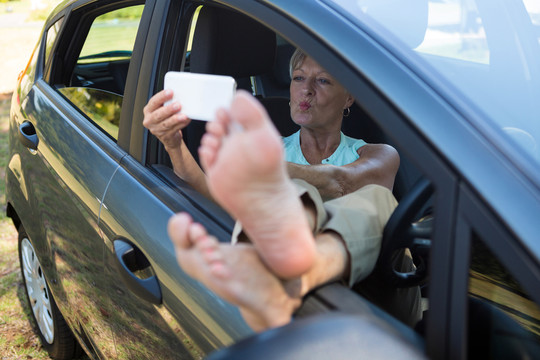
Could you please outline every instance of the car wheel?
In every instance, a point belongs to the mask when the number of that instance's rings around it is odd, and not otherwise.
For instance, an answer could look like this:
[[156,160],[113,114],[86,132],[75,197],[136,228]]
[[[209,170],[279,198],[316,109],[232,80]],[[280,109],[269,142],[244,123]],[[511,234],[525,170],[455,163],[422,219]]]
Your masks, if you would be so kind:
[[59,310],[51,293],[32,243],[27,235],[25,230],[21,225],[19,229],[19,259],[28,301],[34,320],[37,325],[39,336],[42,342],[43,347],[53,359],[70,359],[75,358],[81,355],[82,350],[77,342]]

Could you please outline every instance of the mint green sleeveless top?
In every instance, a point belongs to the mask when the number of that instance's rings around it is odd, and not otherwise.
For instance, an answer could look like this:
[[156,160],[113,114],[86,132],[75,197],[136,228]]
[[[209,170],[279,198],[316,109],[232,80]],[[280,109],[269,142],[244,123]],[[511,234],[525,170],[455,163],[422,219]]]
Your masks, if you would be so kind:
[[[321,162],[323,164],[328,164],[337,166],[341,166],[349,164],[353,162],[359,158],[357,151],[361,147],[367,144],[362,140],[349,137],[345,135],[341,132],[341,139],[338,147],[332,155]],[[300,145],[300,130],[295,133],[283,139],[285,151],[285,161],[295,163],[301,165],[310,165],[303,155]]]

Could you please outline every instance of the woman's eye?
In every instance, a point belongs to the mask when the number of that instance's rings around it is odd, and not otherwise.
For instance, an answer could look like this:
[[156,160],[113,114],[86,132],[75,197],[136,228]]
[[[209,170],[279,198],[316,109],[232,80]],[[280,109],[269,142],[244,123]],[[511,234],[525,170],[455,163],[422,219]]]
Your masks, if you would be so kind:
[[324,78],[320,78],[319,80],[318,78],[318,82],[322,84],[330,84],[330,81],[329,80]]
[[303,77],[301,76],[294,76],[293,79],[295,81],[299,81],[303,80]]

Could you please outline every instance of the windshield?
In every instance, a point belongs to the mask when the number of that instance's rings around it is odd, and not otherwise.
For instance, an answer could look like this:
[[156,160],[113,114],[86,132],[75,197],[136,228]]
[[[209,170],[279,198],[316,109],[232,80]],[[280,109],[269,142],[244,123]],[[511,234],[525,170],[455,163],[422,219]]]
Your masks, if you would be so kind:
[[491,0],[333,0],[361,22],[372,24],[371,28],[382,36],[389,35],[388,31],[398,38],[407,46],[428,62],[488,115],[495,125],[504,131],[512,143],[524,149],[536,162],[540,162],[540,0],[495,1]]

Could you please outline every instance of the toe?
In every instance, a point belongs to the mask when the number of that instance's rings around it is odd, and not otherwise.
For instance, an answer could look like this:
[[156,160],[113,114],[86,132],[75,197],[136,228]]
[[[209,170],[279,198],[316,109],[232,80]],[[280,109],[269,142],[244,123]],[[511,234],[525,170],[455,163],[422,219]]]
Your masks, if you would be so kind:
[[173,216],[169,221],[168,226],[168,230],[169,236],[175,246],[184,249],[188,249],[193,245],[189,238],[188,234],[188,230],[192,222],[191,218],[188,214],[184,213],[178,213]]
[[188,235],[192,243],[195,243],[203,241],[208,241],[209,238],[206,230],[201,224],[197,223],[191,223],[188,229]]

